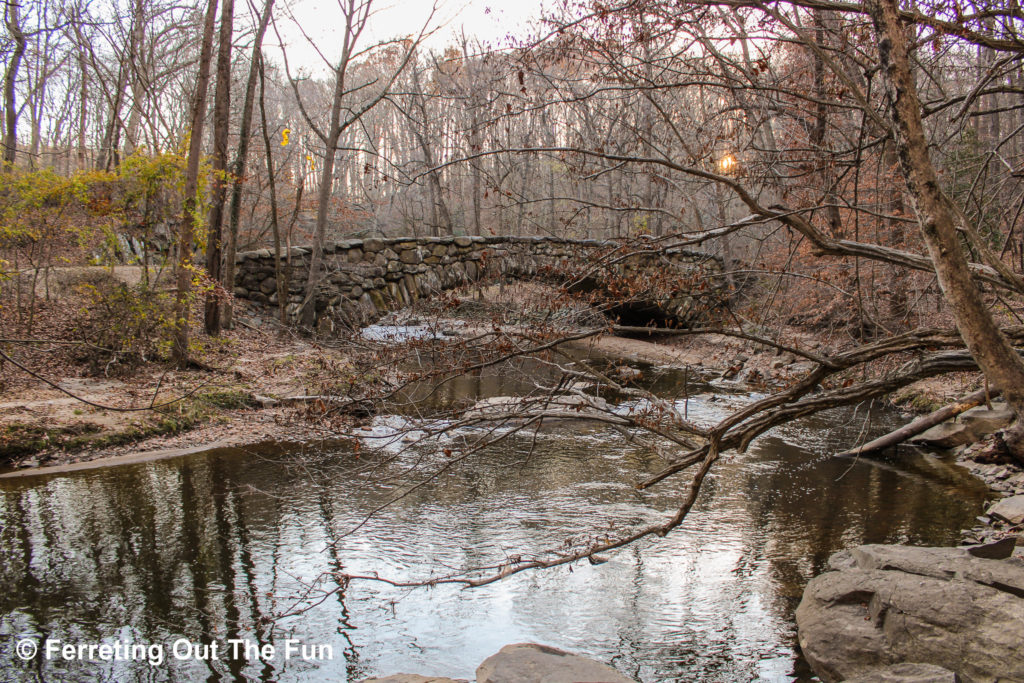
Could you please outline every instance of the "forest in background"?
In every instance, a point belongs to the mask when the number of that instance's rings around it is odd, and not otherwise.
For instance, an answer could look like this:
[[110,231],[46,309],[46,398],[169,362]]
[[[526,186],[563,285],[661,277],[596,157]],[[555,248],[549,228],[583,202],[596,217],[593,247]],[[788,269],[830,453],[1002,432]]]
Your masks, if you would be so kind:
[[781,345],[790,326],[839,337],[849,358],[826,357],[784,402],[796,400],[827,377],[877,367],[835,401],[854,402],[932,375],[978,366],[1014,407],[1024,409],[1024,367],[1010,342],[1018,338],[1024,265],[1021,230],[1022,18],[1019,6],[1004,2],[933,2],[904,7],[890,0],[854,4],[831,0],[662,2],[651,0],[565,2],[538,22],[534,31],[491,46],[467,37],[444,49],[427,48],[425,39],[439,29],[431,17],[417,34],[374,43],[366,37],[377,8],[371,0],[338,0],[341,20],[317,70],[292,64],[279,36],[292,15],[287,4],[133,2],[5,2],[3,173],[0,178],[2,320],[12,339],[32,337],[36,309],[47,305],[50,277],[69,267],[91,264],[142,265],[142,277],[130,288],[101,281],[81,283],[92,303],[74,333],[103,347],[187,366],[199,328],[189,320],[201,314],[208,335],[231,326],[235,252],[267,246],[283,261],[293,245],[314,245],[300,321],[312,327],[322,246],[333,240],[380,235],[542,235],[619,240],[622,249],[698,248],[720,256],[741,296],[717,328]]

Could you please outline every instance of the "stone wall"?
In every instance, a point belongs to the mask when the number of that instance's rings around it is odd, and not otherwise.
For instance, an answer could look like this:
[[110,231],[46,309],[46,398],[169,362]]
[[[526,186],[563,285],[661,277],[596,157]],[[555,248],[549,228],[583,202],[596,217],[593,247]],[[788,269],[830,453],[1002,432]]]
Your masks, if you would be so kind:
[[[401,308],[419,299],[487,277],[528,278],[539,276],[564,282],[586,279],[595,287],[604,274],[650,269],[664,274],[666,268],[697,275],[721,271],[721,260],[708,254],[677,249],[655,250],[623,256],[616,243],[593,240],[567,240],[545,237],[476,237],[461,236],[432,238],[371,238],[328,243],[324,250],[324,275],[315,302],[318,325],[356,327],[371,323],[386,313]],[[278,302],[273,253],[267,249],[238,253],[234,296],[275,307]],[[292,247],[288,289],[287,313],[293,322],[297,320],[309,271],[310,247]],[[689,297],[677,297],[670,302],[660,302],[678,311],[693,304]]]

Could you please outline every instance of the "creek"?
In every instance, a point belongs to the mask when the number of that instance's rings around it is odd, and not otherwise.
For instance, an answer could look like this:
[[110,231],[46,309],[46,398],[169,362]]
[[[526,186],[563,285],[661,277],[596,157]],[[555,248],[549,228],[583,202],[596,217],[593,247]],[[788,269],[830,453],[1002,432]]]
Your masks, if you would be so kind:
[[[173,460],[0,482],[0,680],[93,681],[351,681],[398,671],[471,678],[481,660],[511,642],[536,641],[597,658],[642,681],[814,680],[797,649],[793,614],[804,586],[836,549],[863,543],[955,544],[983,507],[987,488],[958,467],[938,456],[908,451],[881,461],[834,459],[862,433],[865,412],[837,410],[775,429],[742,454],[728,454],[715,466],[687,522],[664,538],[645,540],[611,554],[605,564],[526,572],[482,588],[464,589],[450,585],[409,589],[372,581],[337,582],[334,573],[371,574],[398,580],[420,579],[557,547],[572,535],[613,533],[670,516],[688,480],[671,480],[643,493],[631,484],[660,467],[660,457],[607,428],[570,425],[512,437],[385,507],[352,533],[345,533],[412,480],[411,463],[439,458],[436,447],[410,450],[380,464],[372,480],[360,474],[376,458],[369,444],[399,422],[456,401],[526,393],[546,371],[542,364],[526,361],[455,379],[429,395],[410,393],[392,416],[378,417],[360,439],[320,448],[276,445],[201,453]],[[19,660],[13,648],[23,636],[73,643],[166,644],[168,659],[156,668],[146,661]],[[753,399],[749,393],[725,393],[689,383],[682,372],[643,367],[645,382],[658,395],[684,401],[689,418],[708,422]],[[180,639],[224,645],[230,639],[277,647],[277,657],[173,659],[170,645]],[[330,648],[331,657],[283,656],[288,640]],[[874,409],[869,437],[903,422],[896,412]],[[273,622],[269,617],[299,604],[302,612]]]

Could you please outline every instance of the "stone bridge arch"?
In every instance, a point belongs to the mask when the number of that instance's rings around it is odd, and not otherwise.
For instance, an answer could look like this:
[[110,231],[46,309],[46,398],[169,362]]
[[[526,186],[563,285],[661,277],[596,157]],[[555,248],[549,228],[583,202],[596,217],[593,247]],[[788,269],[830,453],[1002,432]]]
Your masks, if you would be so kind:
[[[632,315],[686,325],[706,316],[709,311],[725,303],[728,298],[719,257],[698,251],[595,240],[574,240],[546,237],[489,236],[485,237],[456,236],[452,237],[404,237],[356,239],[327,243],[324,249],[324,275],[315,300],[317,323],[358,328],[422,298],[480,280],[496,277],[519,279],[542,278],[579,292],[607,289],[614,294],[628,287],[635,291],[610,307],[612,312],[632,324],[640,321],[627,318]],[[273,253],[268,248],[238,253],[234,296],[274,307],[278,304]],[[287,311],[291,323],[297,322],[309,273],[310,247],[291,247]]]

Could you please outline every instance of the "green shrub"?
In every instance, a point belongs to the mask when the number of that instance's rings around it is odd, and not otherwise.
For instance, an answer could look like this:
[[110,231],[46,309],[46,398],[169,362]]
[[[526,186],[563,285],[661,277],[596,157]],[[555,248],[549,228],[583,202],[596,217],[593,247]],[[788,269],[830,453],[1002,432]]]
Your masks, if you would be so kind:
[[82,298],[81,315],[76,323],[75,336],[86,344],[81,347],[81,360],[89,363],[93,372],[108,374],[129,371],[141,363],[165,360],[169,354],[174,326],[174,301],[169,293],[156,291],[143,282],[132,286],[118,280],[106,271],[83,273],[74,288]]

